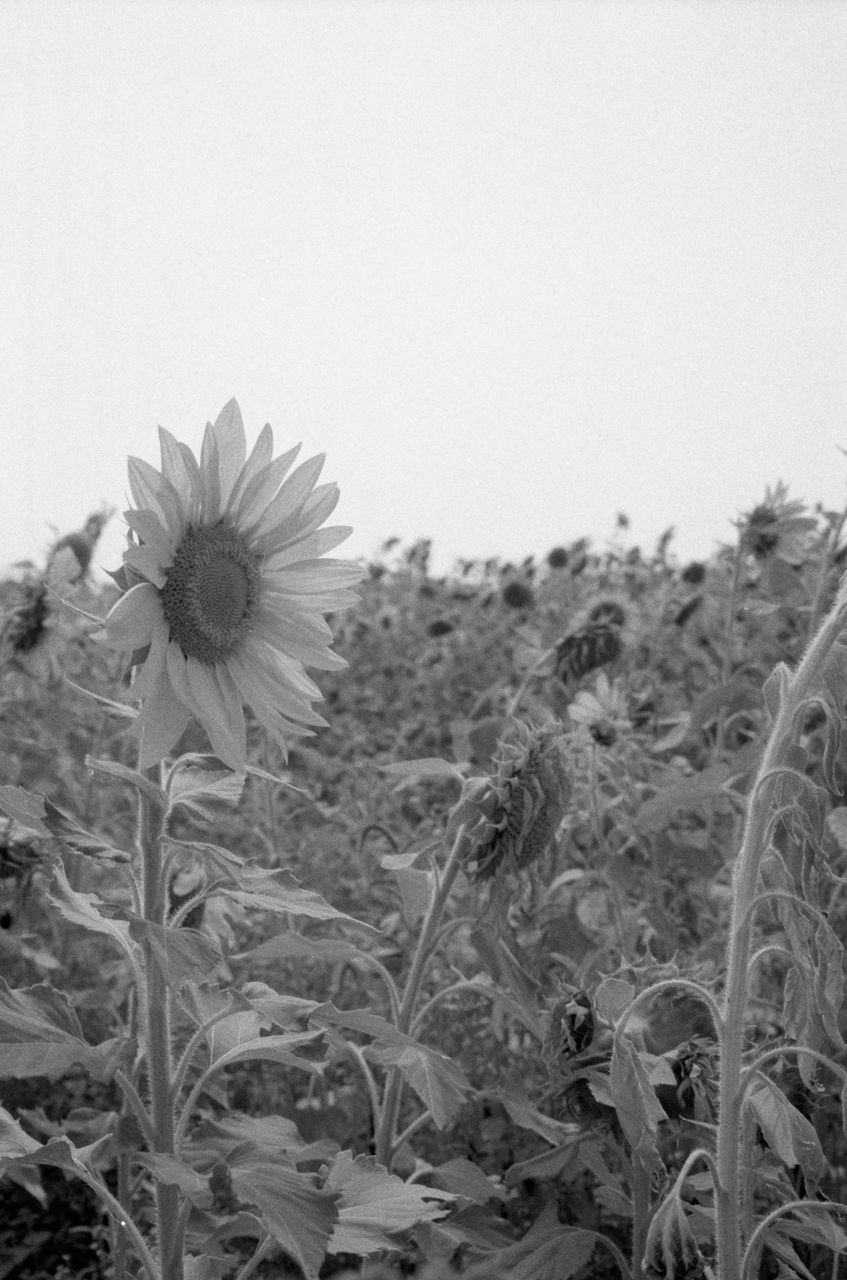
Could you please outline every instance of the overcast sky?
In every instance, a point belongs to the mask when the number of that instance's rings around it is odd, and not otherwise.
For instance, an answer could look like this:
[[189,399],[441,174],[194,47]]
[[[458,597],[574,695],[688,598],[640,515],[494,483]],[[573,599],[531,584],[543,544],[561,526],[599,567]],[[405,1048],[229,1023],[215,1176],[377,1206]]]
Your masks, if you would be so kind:
[[[620,509],[631,516],[630,538],[645,547],[673,523],[680,556],[708,555],[769,484],[784,478],[794,495],[840,508],[847,498],[847,328],[847,4],[832,3],[540,2],[187,2],[6,0],[0,7],[0,382],[4,398],[0,564],[36,556],[104,501],[125,508],[127,454],[157,462],[157,423],[197,447],[205,422],[235,395],[250,439],[270,420],[279,452],[302,438],[305,456],[326,450],[325,478],[341,483],[340,520],[356,527],[346,553],[370,555],[386,537],[433,537],[439,558],[537,555],[584,534],[604,545]],[[124,533],[118,516],[100,546],[100,560],[117,565]]]

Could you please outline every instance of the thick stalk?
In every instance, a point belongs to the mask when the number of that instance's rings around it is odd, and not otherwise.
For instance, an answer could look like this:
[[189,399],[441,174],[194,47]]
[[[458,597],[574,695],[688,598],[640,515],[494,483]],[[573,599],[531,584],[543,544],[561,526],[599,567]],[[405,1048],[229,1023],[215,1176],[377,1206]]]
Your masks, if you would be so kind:
[[[449,855],[440,880],[432,895],[415,951],[397,1017],[396,1027],[402,1034],[409,1034],[424,972],[429,959],[443,912],[453,887],[456,876],[461,866],[468,842],[464,827],[460,827]],[[394,1149],[394,1140],[402,1086],[402,1073],[398,1067],[391,1067],[388,1072],[385,1092],[375,1140],[375,1152],[377,1161],[389,1169]]]
[[[157,1154],[174,1155],[174,1111],[171,1087],[171,1047],[169,990],[149,940],[144,938],[145,985],[144,998],[145,1050],[150,1096],[150,1108],[154,1136],[153,1149]],[[142,793],[139,797],[138,841],[143,870],[143,909],[145,921],[155,926],[164,926],[166,909],[166,887],[163,871],[160,833],[155,828],[153,807],[149,798]],[[167,1185],[156,1178],[155,1186],[160,1262],[163,1280],[184,1280],[183,1252],[180,1234],[177,1229],[179,1214],[179,1192],[177,1187]]]
[[846,625],[847,590],[842,583],[836,603],[813,640],[783,694],[751,794],[735,876],[720,1057],[720,1105],[717,1144],[718,1185],[716,1195],[716,1237],[719,1280],[734,1280],[741,1275],[742,1239],[740,1170],[741,1156],[742,1061],[750,954],[754,923],[754,905],[761,859],[768,843],[769,824],[779,770],[788,765],[798,710],[819,688],[822,670],[832,645]]

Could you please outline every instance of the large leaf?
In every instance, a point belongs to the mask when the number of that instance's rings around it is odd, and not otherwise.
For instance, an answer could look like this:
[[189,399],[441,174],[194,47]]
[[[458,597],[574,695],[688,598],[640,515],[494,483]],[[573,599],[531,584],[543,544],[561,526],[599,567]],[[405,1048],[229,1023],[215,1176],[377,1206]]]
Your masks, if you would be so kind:
[[321,1030],[310,1032],[262,1036],[242,1042],[221,1055],[217,1060],[217,1066],[227,1066],[250,1060],[264,1060],[295,1067],[315,1073],[321,1073],[325,1066],[325,1051],[324,1034]]
[[134,918],[129,925],[130,934],[137,943],[148,943],[152,957],[171,989],[176,990],[187,980],[195,978],[208,978],[223,958],[220,949],[208,936],[196,930],[158,925],[148,921]]
[[213,1202],[213,1195],[209,1185],[209,1179],[170,1155],[146,1152],[136,1153],[135,1158],[149,1169],[157,1180],[163,1184],[177,1186],[185,1198],[198,1208],[207,1209],[211,1207]]
[[640,834],[649,834],[664,830],[672,817],[679,809],[692,810],[721,794],[725,794],[725,785],[734,772],[729,763],[719,762],[689,777],[682,777],[670,783],[641,805],[634,817],[634,824]]
[[565,1226],[559,1223],[555,1203],[551,1202],[522,1240],[515,1244],[491,1251],[482,1262],[472,1267],[465,1273],[469,1280],[488,1280],[492,1277],[508,1276],[510,1280],[568,1280],[588,1264],[601,1237],[596,1232]]
[[338,1218],[338,1195],[331,1189],[317,1188],[315,1175],[301,1173],[276,1162],[257,1162],[249,1152],[241,1157],[236,1156],[230,1163],[232,1189],[239,1199],[257,1207],[268,1230],[274,1238],[301,1267],[307,1280],[316,1280]]
[[296,956],[319,960],[332,964],[343,962],[356,962],[373,965],[374,959],[369,954],[348,941],[337,938],[308,937],[294,930],[287,930],[270,938],[248,951],[239,955],[234,959],[260,961],[285,959]]
[[451,1193],[430,1187],[406,1183],[377,1163],[372,1156],[360,1155],[354,1158],[349,1150],[335,1156],[324,1184],[326,1190],[338,1193],[338,1221],[328,1248],[331,1253],[349,1252],[364,1255],[397,1246],[391,1235],[408,1230],[420,1223],[436,1220],[446,1212],[446,1206],[455,1199]]
[[206,757],[186,756],[180,758],[173,767],[167,781],[168,812],[180,805],[202,819],[213,819],[221,803],[231,806],[236,805],[241,797],[246,777],[245,773],[236,773],[224,767],[218,768],[210,767]]
[[384,1019],[368,1010],[341,1011],[328,1003],[318,1007],[311,1015],[311,1021],[336,1026],[342,1026],[371,1036],[374,1041],[366,1050],[368,1057],[381,1065],[398,1067],[407,1083],[415,1092],[430,1112],[437,1127],[442,1128],[457,1114],[466,1098],[471,1086],[461,1069],[448,1057],[421,1044],[415,1039],[400,1032]]
[[98,1080],[105,1081],[111,1078],[118,1063],[120,1041],[112,1039],[94,1047],[87,1042],[76,1014],[65,994],[46,983],[15,991],[0,977],[0,1078],[24,1078],[39,1076],[56,1079],[76,1065],[81,1065]]
[[52,881],[47,894],[49,900],[66,920],[85,929],[110,936],[134,962],[135,956],[129,930],[129,924],[125,921],[113,919],[103,913],[99,908],[107,906],[96,894],[83,894],[72,889],[62,866],[58,865],[54,868]]

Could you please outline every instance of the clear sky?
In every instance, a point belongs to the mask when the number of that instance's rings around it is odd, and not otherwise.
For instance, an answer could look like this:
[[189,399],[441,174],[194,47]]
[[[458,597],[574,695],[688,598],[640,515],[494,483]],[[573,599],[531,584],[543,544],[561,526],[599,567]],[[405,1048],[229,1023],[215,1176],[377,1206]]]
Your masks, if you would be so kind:
[[[784,478],[793,495],[839,508],[847,497],[847,325],[847,3],[682,1],[617,3],[312,0],[96,3],[4,0],[0,10],[0,376],[4,405],[0,564],[40,553],[102,502],[125,508],[127,453],[157,462],[157,423],[197,447],[205,421],[236,396],[251,439],[270,420],[279,451],[302,438],[305,456],[326,450],[325,476],[343,488],[337,518],[356,527],[341,553],[371,555],[386,537],[433,537],[438,557],[522,557],[587,534],[603,546],[621,509],[631,516],[630,538],[646,547],[674,523],[679,555],[708,555],[769,484]],[[117,565],[124,533],[118,516],[98,549],[103,563]]]

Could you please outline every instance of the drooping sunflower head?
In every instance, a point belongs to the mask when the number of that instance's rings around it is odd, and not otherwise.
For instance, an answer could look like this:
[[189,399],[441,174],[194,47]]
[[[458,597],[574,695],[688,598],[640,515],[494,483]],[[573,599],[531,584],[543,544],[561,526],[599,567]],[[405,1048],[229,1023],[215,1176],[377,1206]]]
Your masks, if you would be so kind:
[[518,726],[514,740],[501,744],[502,756],[497,760],[494,775],[467,779],[458,803],[450,815],[449,826],[454,831],[463,825],[470,840],[465,869],[471,881],[483,881],[493,878],[503,869],[525,871],[543,855],[553,839],[565,813],[570,793],[570,785],[562,748],[563,732],[561,724],[552,722],[538,727]]
[[304,668],[336,669],[346,664],[328,648],[333,638],[323,614],[347,607],[358,598],[347,589],[364,575],[358,565],[322,557],[350,534],[349,527],[321,527],[340,496],[336,484],[316,485],[324,457],[313,458],[291,471],[299,445],[274,460],[271,426],[264,427],[248,457],[240,410],[231,400],[214,424],[207,425],[200,458],[160,427],[161,473],[139,458],[129,459],[129,480],[134,506],[126,514],[131,543],[124,554],[124,592],[107,617],[101,637],[110,647],[132,653],[138,676],[133,690],[142,703],[138,719],[141,768],[151,767],[173,748],[192,717],[204,728],[218,757],[233,770],[243,770],[246,763],[245,703],[284,750],[290,739],[326,723],[311,707],[322,696]]

